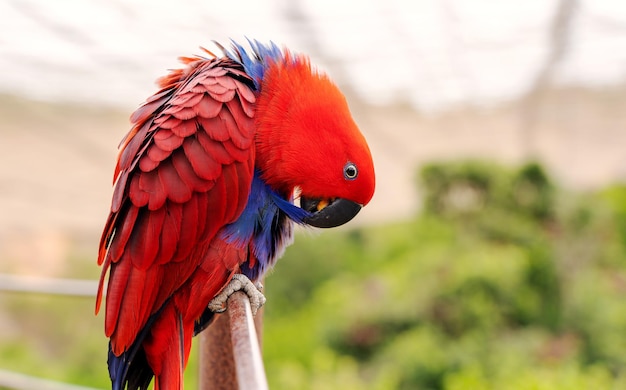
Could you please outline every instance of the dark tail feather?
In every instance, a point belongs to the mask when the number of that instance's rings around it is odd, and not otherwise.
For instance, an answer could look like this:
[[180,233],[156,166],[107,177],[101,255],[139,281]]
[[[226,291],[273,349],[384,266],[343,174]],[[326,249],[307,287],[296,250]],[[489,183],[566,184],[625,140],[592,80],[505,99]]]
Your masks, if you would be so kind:
[[112,382],[112,390],[147,390],[150,383],[154,375],[147,361],[143,348],[137,348],[137,344],[141,344],[141,342],[135,342],[130,350],[119,356],[115,356],[109,346],[108,364],[110,377]]
[[149,332],[154,322],[158,317],[169,300],[167,300],[158,311],[151,315],[145,325],[137,336],[130,348],[119,356],[116,356],[112,351],[111,345],[109,342],[108,363],[109,374],[112,384],[112,390],[147,390],[154,374],[147,360],[142,344]]

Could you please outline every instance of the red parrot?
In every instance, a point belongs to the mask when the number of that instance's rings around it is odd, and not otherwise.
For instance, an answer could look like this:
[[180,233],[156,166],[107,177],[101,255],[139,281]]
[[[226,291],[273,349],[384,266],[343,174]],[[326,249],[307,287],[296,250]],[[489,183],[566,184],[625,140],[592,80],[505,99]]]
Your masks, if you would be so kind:
[[103,268],[96,304],[96,314],[100,308],[107,271],[109,275],[106,298],[105,335],[110,338],[108,364],[113,389],[146,389],[154,376],[156,390],[182,389],[182,374],[189,355],[192,337],[206,326],[213,312],[208,305],[238,273],[255,282],[272,266],[292,239],[294,224],[322,227],[333,227],[349,222],[373,196],[375,181],[373,162],[367,143],[351,116],[345,97],[327,76],[313,69],[308,58],[275,45],[249,41],[250,50],[234,42],[229,50],[217,44],[223,54],[219,57],[206,50],[206,56],[182,57],[185,68],[173,70],[158,81],[160,89],[131,115],[132,128],[122,141],[115,169],[111,209],[100,242],[98,262]]

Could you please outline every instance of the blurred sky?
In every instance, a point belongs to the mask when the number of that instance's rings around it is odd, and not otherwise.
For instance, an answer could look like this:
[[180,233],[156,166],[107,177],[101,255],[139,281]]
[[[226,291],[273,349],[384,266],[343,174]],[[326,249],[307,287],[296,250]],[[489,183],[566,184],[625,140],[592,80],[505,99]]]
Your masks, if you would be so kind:
[[[349,1],[327,0],[241,0],[236,2],[189,0],[169,1],[131,0],[4,0],[0,4],[0,92],[21,94],[36,98],[104,103],[126,108],[136,106],[154,90],[154,80],[168,68],[177,67],[176,56],[198,53],[198,46],[210,46],[212,38],[224,42],[230,37],[240,40],[245,36],[262,40],[271,40],[308,54],[345,87],[352,88],[368,101],[376,103],[409,102],[421,109],[441,108],[450,103],[477,102],[506,99],[524,92],[546,58],[549,28],[557,0],[498,1],[494,0],[371,0]],[[578,3],[569,52],[559,69],[557,82],[606,84],[624,81],[626,65],[626,2],[622,0],[582,0]]]

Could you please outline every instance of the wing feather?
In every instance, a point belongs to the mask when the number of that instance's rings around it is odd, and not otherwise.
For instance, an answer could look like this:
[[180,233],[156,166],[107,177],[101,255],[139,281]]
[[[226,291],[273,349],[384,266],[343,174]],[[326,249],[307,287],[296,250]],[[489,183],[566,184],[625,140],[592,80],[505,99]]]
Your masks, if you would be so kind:
[[201,179],[195,172],[190,162],[186,157],[184,152],[180,149],[177,149],[172,155],[172,163],[177,173],[183,182],[184,182],[191,188],[194,193],[207,191],[213,187],[215,182],[213,181]]
[[248,153],[248,149],[243,149],[239,148],[230,140],[223,142],[222,144],[227,153],[234,157],[236,161],[237,160],[243,159]]
[[168,208],[161,233],[160,231],[160,250],[155,262],[157,264],[165,264],[173,259],[179,240],[182,221],[182,205],[178,203],[174,203]]
[[226,150],[222,142],[213,139],[205,132],[203,131],[198,133],[197,137],[200,144],[207,153],[211,154],[214,159],[219,163],[223,165],[231,164],[236,158]]
[[132,176],[130,184],[130,188],[128,189],[127,194],[130,200],[135,207],[142,207],[147,205],[149,200],[149,194],[141,189],[139,183],[141,177],[140,173]]
[[116,213],[119,211],[122,204],[126,196],[126,191],[125,191],[127,183],[128,176],[128,172],[124,171],[119,175],[115,184],[115,188],[113,193],[111,211],[112,213]]
[[242,110],[244,111],[247,116],[254,116],[255,108],[255,104],[254,106],[255,101],[254,99],[250,100],[245,99],[243,96],[239,96],[239,102],[241,105]]
[[[171,129],[174,134],[180,137],[188,137],[196,132],[197,128],[197,122],[194,117],[193,119],[183,120],[176,126]],[[188,108],[187,110],[192,110],[194,109]],[[195,112],[194,115],[195,117]]]
[[[205,234],[208,222],[208,218],[205,217],[210,214],[209,213],[207,198],[207,192],[201,192],[197,194],[197,219],[198,217],[197,233],[199,237],[206,237],[206,234]],[[212,236],[213,234],[209,235]]]
[[165,183],[162,183],[156,170],[152,170],[149,172],[141,172],[139,175],[139,189],[148,195],[148,209],[153,211],[164,206],[166,199]]
[[196,114],[192,108],[181,106],[177,106],[177,109],[173,112],[171,113],[175,118],[183,120],[188,120],[194,118]]
[[192,107],[197,115],[202,119],[207,119],[216,117],[222,108],[222,103],[212,98],[208,95],[204,93],[198,96],[202,96],[200,100],[196,105]]
[[235,79],[234,79],[230,77],[222,77],[218,79],[217,78],[216,81],[224,90],[237,90],[237,85]]
[[148,137],[148,135],[151,124],[149,121],[139,126],[135,126],[127,136],[123,142],[122,142],[119,156],[114,175],[114,182],[121,171],[124,170],[128,171],[135,160],[145,142]]
[[[225,141],[229,139],[229,132],[227,127],[222,121],[221,117],[216,116],[212,118],[198,118],[199,124],[203,131],[198,133],[209,135],[209,137],[217,141]],[[211,129],[208,131],[204,129]],[[215,115],[219,115],[219,111],[218,113]]]
[[177,94],[168,104],[175,105],[179,105],[183,107],[192,107],[196,105],[202,98],[202,94],[195,93],[191,91],[183,93]]
[[253,141],[252,135],[255,127],[249,122],[248,118],[249,118],[242,108],[239,100],[232,100],[225,104],[228,109],[223,112],[229,112],[231,117],[235,124],[228,127],[230,138],[237,147],[243,149],[248,149]]
[[[246,88],[244,84],[238,80],[234,80],[237,89],[240,93],[239,95],[241,99],[242,100],[247,102],[251,104],[254,104],[256,101],[256,97],[254,93],[251,89],[247,88]],[[253,111],[247,114],[252,117],[253,113]],[[253,106],[251,105],[248,107],[253,108]]]
[[109,249],[110,254],[109,257],[113,262],[117,262],[122,256],[127,243],[132,233],[138,214],[139,208],[134,206],[129,206],[128,209],[121,221],[116,221],[116,227],[114,239],[111,242]]
[[181,146],[185,138],[176,135],[170,131],[166,129],[162,129],[161,131],[156,133],[154,138],[154,142],[156,146],[163,150],[171,152]]
[[144,209],[142,209],[135,223],[132,234],[129,241],[129,257],[132,261],[134,266],[142,270],[147,269],[154,261],[159,250],[159,237],[165,217],[165,209],[161,208],[150,212]]
[[158,118],[154,121],[154,124],[158,126],[162,129],[170,129],[174,128],[179,125],[183,121],[179,119],[172,116],[166,115],[163,116]]
[[196,175],[202,179],[207,180],[214,180],[220,176],[222,172],[222,166],[215,161],[211,156],[211,155],[204,150],[196,138],[188,137],[183,143],[183,148],[185,155],[189,161]]
[[197,236],[197,197],[192,197],[192,199],[182,205],[182,215],[180,235],[178,240],[175,254],[171,261],[179,262],[185,260],[187,260],[194,248]]
[[[183,59],[188,68],[175,70],[159,80],[160,90],[132,115],[133,128],[122,141],[114,176],[115,186],[110,214],[103,233],[98,262],[104,264],[100,290],[101,295],[105,272],[110,270],[106,303],[105,332],[111,339],[113,351],[119,353],[130,345],[148,319],[171,296],[188,282],[209,249],[208,245],[220,228],[236,219],[246,205],[253,174],[254,150],[254,84],[238,63],[226,58],[209,59],[199,57]],[[232,272],[219,271],[220,276]]]
[[159,163],[167,158],[171,153],[171,151],[165,150],[160,148],[155,142],[154,144],[150,146],[147,150],[147,156],[152,160],[158,163]]
[[113,283],[109,282],[109,286],[107,290],[106,300],[105,333],[107,337],[111,336],[115,330],[120,313],[120,307],[126,287],[128,278],[133,264],[129,261],[127,262],[122,262],[111,266],[110,270],[109,281],[114,280],[118,283]]
[[176,171],[170,159],[161,164],[161,168],[158,170],[159,178],[162,183],[168,183],[165,187],[167,198],[176,203],[183,203],[189,201],[192,196],[192,189],[181,178]]

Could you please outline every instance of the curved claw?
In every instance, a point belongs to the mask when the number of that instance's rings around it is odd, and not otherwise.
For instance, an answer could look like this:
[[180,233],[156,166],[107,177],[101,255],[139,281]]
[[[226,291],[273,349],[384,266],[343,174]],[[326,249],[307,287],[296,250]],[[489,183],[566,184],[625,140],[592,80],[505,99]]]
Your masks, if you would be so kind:
[[256,285],[252,282],[244,274],[235,274],[225,288],[209,302],[208,309],[216,313],[221,313],[227,310],[227,299],[236,291],[243,291],[249,297],[252,314],[256,315],[258,309],[264,305],[267,300],[260,290],[264,287],[259,283]]

